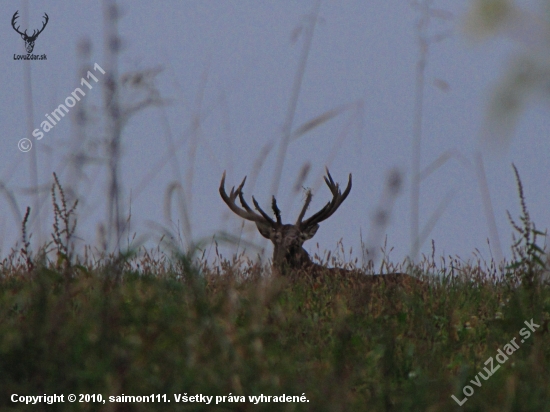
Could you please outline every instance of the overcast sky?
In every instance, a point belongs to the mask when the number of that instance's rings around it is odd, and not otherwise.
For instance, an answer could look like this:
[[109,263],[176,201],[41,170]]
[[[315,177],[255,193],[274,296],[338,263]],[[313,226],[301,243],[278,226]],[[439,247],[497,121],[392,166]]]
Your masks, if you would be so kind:
[[[217,193],[221,175],[227,170],[226,186],[238,185],[245,175],[249,175],[244,195],[256,197],[268,210],[279,148],[316,1],[192,0],[155,3],[142,1],[121,2],[118,28],[122,46],[117,63],[118,75],[158,72],[155,77],[121,90],[120,101],[126,109],[152,94],[143,84],[154,86],[165,103],[135,112],[122,129],[121,196],[124,217],[131,213],[131,232],[155,242],[162,226],[184,233],[176,196],[172,196],[171,223],[165,217],[165,194],[178,183],[186,190],[193,240],[208,238],[221,230],[240,236],[241,220],[230,212]],[[284,222],[295,222],[305,193],[292,189],[305,163],[312,166],[304,185],[315,190],[311,211],[321,208],[331,197],[321,178],[327,165],[334,179],[344,185],[352,172],[354,185],[347,200],[306,245],[308,250],[334,250],[339,239],[356,254],[361,241],[372,237],[372,218],[383,199],[387,174],[396,168],[404,179],[385,232],[393,261],[401,260],[411,251],[411,159],[415,113],[416,67],[420,57],[417,23],[422,13],[405,0],[323,1],[320,5],[292,123],[292,131],[333,109],[337,114],[290,142],[285,159],[278,196]],[[56,126],[39,139],[30,134],[81,84],[82,41],[87,39],[92,46],[88,61],[106,70],[110,67],[104,47],[106,26],[102,1],[1,2],[0,118],[3,134],[0,156],[2,257],[6,255],[20,237],[20,217],[36,200],[28,193],[33,184],[33,159],[37,159],[37,173],[40,189],[40,220],[33,213],[31,229],[34,241],[48,239],[53,217],[49,191],[55,170],[64,186],[74,188],[79,198],[78,217],[80,244],[98,245],[98,225],[107,221],[107,174],[103,101],[104,75],[96,69],[86,94]],[[440,205],[448,203],[420,249],[431,256],[431,240],[435,240],[436,256],[457,255],[467,261],[477,248],[485,259],[491,256],[486,240],[491,236],[474,165],[491,91],[524,46],[501,35],[478,43],[464,32],[468,2],[434,0],[431,6],[437,10],[424,34],[446,36],[429,46],[425,76],[422,127],[421,170],[447,152],[449,160],[422,181],[420,195],[420,232],[424,229]],[[485,149],[483,158],[502,254],[509,256],[512,229],[507,220],[506,209],[516,218],[520,211],[512,161],[521,174],[531,217],[543,231],[549,226],[550,152],[548,108],[536,100],[521,117],[509,145],[497,154]],[[45,12],[49,22],[36,39],[33,54],[47,54],[47,60],[31,61],[14,60],[14,55],[25,55],[24,42],[10,24],[17,9],[19,29],[29,34],[42,27]],[[77,168],[68,167],[70,158],[83,150],[91,157]],[[76,112],[80,106],[89,115],[84,130],[76,125]],[[17,142],[27,137],[34,145],[29,153],[20,152]],[[257,162],[262,166],[254,182],[249,180]],[[10,204],[8,193],[13,193],[18,212]],[[263,246],[258,235],[245,237]],[[272,147],[264,160],[259,160],[266,147]],[[524,2],[528,5],[536,12],[536,1]]]

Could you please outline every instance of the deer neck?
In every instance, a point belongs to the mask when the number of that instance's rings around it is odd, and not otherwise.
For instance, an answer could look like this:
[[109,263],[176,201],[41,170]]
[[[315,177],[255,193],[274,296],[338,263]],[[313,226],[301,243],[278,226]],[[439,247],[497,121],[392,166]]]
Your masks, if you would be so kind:
[[308,270],[315,266],[316,266],[307,252],[303,247],[299,246],[295,246],[290,248],[282,257],[276,253],[274,253],[273,263],[277,270],[282,274],[287,274],[290,272],[297,270]]

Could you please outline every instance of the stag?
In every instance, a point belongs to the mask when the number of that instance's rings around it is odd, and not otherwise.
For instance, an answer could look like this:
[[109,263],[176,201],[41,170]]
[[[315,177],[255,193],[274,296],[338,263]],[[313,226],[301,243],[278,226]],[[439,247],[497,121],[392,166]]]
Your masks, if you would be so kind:
[[[261,208],[253,196],[252,200],[257,213],[248,204],[244,198],[243,189],[246,180],[246,176],[237,188],[232,187],[229,196],[225,190],[225,171],[223,174],[219,188],[219,192],[223,200],[234,213],[246,220],[254,222],[261,235],[271,241],[274,247],[272,262],[274,269],[280,274],[286,275],[309,274],[315,277],[325,275],[342,275],[359,276],[368,281],[377,282],[381,280],[395,284],[406,282],[419,282],[414,278],[402,273],[396,273],[385,275],[367,275],[353,271],[336,268],[330,268],[314,263],[308,253],[303,247],[304,242],[312,238],[319,229],[319,224],[333,215],[350,193],[352,185],[352,177],[350,173],[347,186],[342,194],[339,185],[335,183],[327,168],[324,179],[332,194],[332,199],[325,206],[304,221],[304,217],[312,199],[312,193],[308,191],[304,204],[295,224],[283,224],[281,218],[281,212],[273,195],[272,200],[272,209],[275,216],[275,221]],[[242,207],[238,206],[236,202],[237,196]]]
[[15,26],[18,15],[18,11],[16,11],[13,16],[12,21],[12,26],[15,31],[20,34],[22,38],[25,42],[25,45],[27,53],[32,53],[33,51],[35,42],[40,33],[44,30],[49,20],[48,14],[44,13],[45,22],[43,22],[43,26],[39,31],[34,30],[32,35],[28,37],[26,29],[25,32],[21,32],[19,29],[20,26]]

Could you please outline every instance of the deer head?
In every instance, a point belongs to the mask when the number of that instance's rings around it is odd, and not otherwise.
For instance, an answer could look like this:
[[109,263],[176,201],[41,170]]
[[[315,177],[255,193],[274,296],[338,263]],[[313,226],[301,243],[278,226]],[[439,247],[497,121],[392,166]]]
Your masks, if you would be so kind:
[[18,17],[18,11],[16,11],[12,18],[12,26],[15,31],[20,34],[24,41],[25,41],[25,45],[27,53],[32,53],[34,48],[34,44],[39,34],[43,31],[47,24],[49,20],[48,14],[44,13],[45,20],[42,27],[39,31],[34,30],[32,35],[30,36],[27,35],[27,30],[24,32],[19,31],[20,26],[16,27],[15,25]]
[[[336,211],[346,198],[351,190],[352,182],[351,174],[346,188],[342,194],[338,185],[333,180],[327,168],[327,175],[324,179],[334,197],[321,209],[305,220],[304,217],[312,198],[311,192],[307,193],[306,199],[303,207],[295,224],[283,224],[281,220],[281,214],[274,195],[272,199],[272,209],[275,216],[275,220],[262,210],[257,201],[252,197],[253,203],[257,212],[250,207],[245,200],[242,190],[246,180],[246,176],[237,189],[233,188],[228,196],[225,190],[225,171],[222,177],[219,191],[223,200],[234,213],[243,218],[255,223],[261,235],[271,241],[274,245],[273,262],[274,267],[284,273],[290,269],[299,269],[315,266],[307,252],[303,247],[303,243],[313,237],[319,228],[319,223],[329,218]],[[238,196],[242,207],[235,204]]]

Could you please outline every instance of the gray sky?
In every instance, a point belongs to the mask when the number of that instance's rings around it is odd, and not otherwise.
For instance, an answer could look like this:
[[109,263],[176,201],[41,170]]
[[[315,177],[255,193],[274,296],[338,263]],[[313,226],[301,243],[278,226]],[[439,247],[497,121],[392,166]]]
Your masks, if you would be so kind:
[[[144,109],[131,117],[123,130],[121,169],[124,216],[128,215],[131,198],[131,232],[157,239],[160,225],[169,226],[163,212],[166,191],[177,180],[186,189],[191,188],[190,211],[193,239],[209,237],[221,229],[239,235],[241,219],[233,216],[217,194],[222,171],[227,170],[227,186],[235,185],[252,172],[262,150],[270,141],[274,144],[255,182],[247,181],[244,194],[256,197],[268,210],[276,158],[304,40],[315,1],[202,1],[120,2],[122,14],[118,27],[123,46],[118,61],[119,74],[162,67],[153,84],[168,104]],[[401,261],[410,251],[410,209],[411,157],[414,116],[416,64],[419,58],[416,24],[420,15],[406,0],[322,1],[295,112],[293,130],[330,110],[345,107],[340,114],[291,142],[286,156],[278,198],[285,222],[295,222],[304,195],[291,190],[304,164],[313,166],[305,185],[314,189],[313,212],[330,200],[330,190],[320,181],[326,164],[335,180],[345,186],[348,173],[353,173],[353,188],[347,200],[306,245],[311,252],[318,241],[321,250],[334,250],[340,238],[347,249],[359,250],[360,236],[370,238],[372,217],[382,196],[387,173],[396,167],[404,176],[404,186],[395,203],[386,233],[392,260]],[[32,158],[37,157],[39,183],[47,189],[41,193],[41,229],[35,217],[30,230],[35,241],[51,232],[52,209],[48,190],[55,170],[65,186],[77,182],[79,234],[85,244],[97,245],[97,223],[106,221],[106,152],[98,145],[103,135],[102,74],[94,71],[98,80],[77,105],[84,105],[91,119],[87,126],[86,148],[96,160],[82,165],[82,176],[76,176],[66,164],[75,151],[75,108],[40,140],[29,135],[80,83],[77,44],[84,38],[92,42],[91,61],[106,69],[102,2],[37,0],[0,3],[2,51],[1,67],[0,120],[3,132],[3,148],[0,152],[0,179],[6,190],[14,193],[20,215],[34,202],[27,189],[32,185]],[[425,76],[422,147],[422,170],[444,153],[452,153],[450,160],[421,182],[419,227],[423,228],[444,198],[453,196],[420,250],[431,255],[431,239],[435,240],[436,256],[453,254],[469,260],[476,248],[488,259],[488,224],[484,213],[474,161],[491,91],[523,46],[502,36],[478,43],[465,35],[464,20],[467,2],[435,0],[433,5],[445,19],[432,19],[427,33],[450,35],[430,46]],[[520,208],[511,162],[515,163],[521,173],[529,212],[540,230],[549,227],[548,195],[550,191],[548,109],[538,100],[522,115],[509,146],[498,155],[485,150],[484,163],[503,253],[508,257],[512,231],[505,210],[517,218]],[[49,15],[48,25],[36,40],[34,54],[47,54],[47,61],[14,61],[13,54],[24,54],[24,42],[9,24],[18,9],[20,30],[41,28],[44,11]],[[5,255],[19,237],[20,226],[5,195],[0,198],[1,255]],[[120,100],[128,106],[144,96],[143,90],[125,90]],[[25,66],[30,65],[32,108],[26,103]],[[16,143],[25,136],[32,141],[34,153],[21,153]],[[177,206],[172,206],[172,229],[180,218]],[[260,235],[248,238],[260,243]]]

